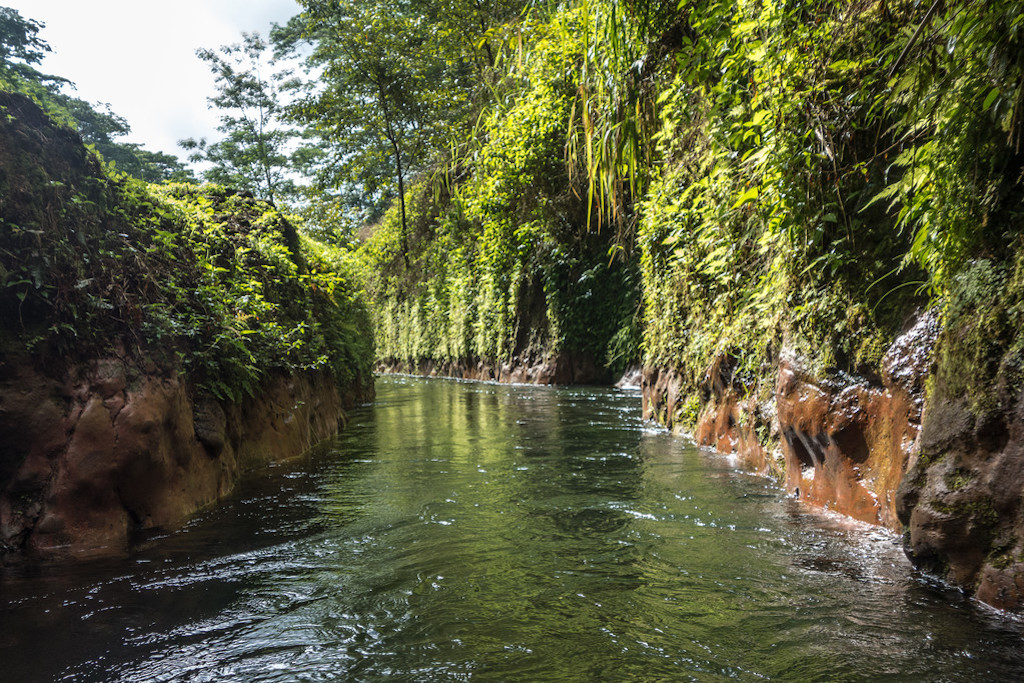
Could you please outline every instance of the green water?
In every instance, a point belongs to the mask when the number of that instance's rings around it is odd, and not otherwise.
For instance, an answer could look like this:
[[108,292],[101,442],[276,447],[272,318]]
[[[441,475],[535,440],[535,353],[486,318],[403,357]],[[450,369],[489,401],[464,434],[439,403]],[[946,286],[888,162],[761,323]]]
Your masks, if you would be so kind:
[[228,502],[197,517],[186,529],[145,542],[128,560],[3,571],[0,589],[0,680],[248,681],[383,680],[657,681],[698,680],[1013,680],[1024,676],[1023,625],[913,576],[894,536],[804,508],[765,480],[736,470],[733,462],[640,422],[638,394],[596,389],[549,389],[382,377],[375,406],[358,409],[343,436],[299,460],[251,473]]

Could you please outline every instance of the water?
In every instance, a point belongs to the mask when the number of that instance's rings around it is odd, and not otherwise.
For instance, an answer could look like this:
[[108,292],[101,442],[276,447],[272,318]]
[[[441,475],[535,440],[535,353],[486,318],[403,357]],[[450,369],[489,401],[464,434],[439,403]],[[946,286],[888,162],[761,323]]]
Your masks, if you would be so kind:
[[375,406],[357,410],[346,433],[306,457],[250,474],[225,504],[201,514],[181,531],[147,541],[127,559],[5,571],[0,582],[0,678],[6,681],[118,681],[629,680],[1011,680],[1024,676],[1023,624],[914,577],[893,536],[805,508],[763,479],[737,471],[729,458],[705,452],[639,421],[639,395],[608,390],[531,388],[382,377]]

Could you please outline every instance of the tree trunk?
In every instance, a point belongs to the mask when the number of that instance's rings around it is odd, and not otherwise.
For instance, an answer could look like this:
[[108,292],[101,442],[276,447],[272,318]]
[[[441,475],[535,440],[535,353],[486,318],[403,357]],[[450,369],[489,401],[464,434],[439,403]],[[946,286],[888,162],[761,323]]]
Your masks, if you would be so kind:
[[406,269],[410,267],[404,185],[404,175],[401,156],[401,150],[395,130],[392,126],[386,94],[382,85],[378,82],[378,96],[384,119],[386,139],[392,144],[395,160],[400,205],[401,225],[401,243],[403,259]]
[[392,144],[394,149],[400,206],[401,224],[401,243],[405,267],[408,269],[410,264],[409,259],[409,252],[407,230],[406,208],[404,186],[404,175],[402,166],[400,149],[396,141],[392,139]]

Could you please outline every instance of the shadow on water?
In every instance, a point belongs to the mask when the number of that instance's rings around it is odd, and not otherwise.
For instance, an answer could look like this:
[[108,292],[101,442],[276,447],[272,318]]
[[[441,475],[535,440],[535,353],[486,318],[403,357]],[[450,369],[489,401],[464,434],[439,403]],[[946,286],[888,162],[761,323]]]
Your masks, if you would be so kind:
[[249,474],[226,504],[202,513],[181,531],[148,541],[126,560],[6,572],[0,585],[0,651],[9,680],[404,680],[961,680],[1018,678],[1024,671],[1020,623],[914,579],[893,535],[806,508],[758,477],[738,472],[729,458],[703,452],[640,421],[638,394],[608,390],[536,388],[382,377],[376,404],[355,413],[346,432],[303,458]]

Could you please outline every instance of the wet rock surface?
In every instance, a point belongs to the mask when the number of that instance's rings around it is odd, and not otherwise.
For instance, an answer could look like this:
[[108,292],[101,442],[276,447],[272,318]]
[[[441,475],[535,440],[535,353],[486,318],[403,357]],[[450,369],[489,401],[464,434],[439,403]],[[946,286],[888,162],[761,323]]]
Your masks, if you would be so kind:
[[928,408],[922,434],[920,455],[899,489],[899,515],[906,528],[905,547],[915,565],[974,594],[979,599],[1000,608],[1019,609],[1024,605],[1024,406],[1024,393],[1006,401],[1007,409],[979,415],[973,413],[965,400],[940,399]]
[[775,456],[762,446],[758,430],[771,429],[774,403],[759,404],[754,394],[735,381],[726,364],[719,362],[704,375],[701,389],[706,399],[700,404],[684,401],[684,378],[677,371],[646,367],[642,371],[641,384],[644,419],[657,421],[670,429],[677,431],[695,420],[694,430],[691,435],[699,445],[711,447],[723,453],[736,453],[745,467],[765,475],[778,475],[782,470]]
[[[837,373],[823,379],[812,376],[792,357],[779,362],[772,387],[750,387],[737,380],[727,357],[718,358],[705,374],[699,388],[701,399],[696,405],[686,403],[683,377],[675,371],[645,367],[643,379],[644,416],[672,428],[678,423],[695,423],[693,436],[699,444],[738,455],[746,467],[781,480],[792,495],[854,518],[897,530],[901,527],[896,510],[896,492],[905,471],[915,458],[924,402],[924,386],[930,367],[930,355],[939,327],[934,314],[924,314],[890,347],[883,361],[883,376],[875,380]],[[779,444],[771,451],[765,444]]]
[[[1024,607],[1024,394],[1021,390],[1014,347],[972,348],[985,340],[973,327],[978,320],[961,309],[943,332],[921,433],[919,455],[910,465],[897,496],[899,518],[905,528],[904,546],[915,566],[954,585],[995,607],[1018,610]],[[991,367],[969,362],[971,358],[986,358]],[[974,367],[975,376],[965,376],[966,367]],[[979,387],[983,390],[971,392],[964,387]]]
[[782,435],[781,446],[785,461],[785,487],[794,495],[862,521],[883,525],[895,531],[899,528],[895,510],[895,492],[915,447],[920,426],[920,409],[917,402],[900,387],[890,385],[876,386],[849,376],[831,380],[815,380],[790,363],[785,363],[780,367],[776,390],[779,429]]
[[383,374],[408,374],[426,377],[440,377],[504,383],[546,385],[592,384],[599,385],[611,384],[614,379],[609,371],[605,368],[590,354],[564,351],[540,356],[518,356],[507,362],[500,363],[478,358],[466,358],[453,361],[437,361],[428,359],[412,362],[395,359],[380,361],[377,366],[377,372]]
[[136,364],[118,359],[107,359],[70,369],[62,379],[45,376],[26,363],[5,362],[0,383],[0,559],[115,555],[126,551],[135,533],[179,525],[189,514],[229,492],[243,467],[299,455],[318,441],[338,431],[347,405],[367,398],[372,389],[356,388],[344,398],[327,375],[279,376],[268,380],[262,393],[239,404],[225,404],[207,396],[194,400],[189,387],[178,376],[145,373]]

